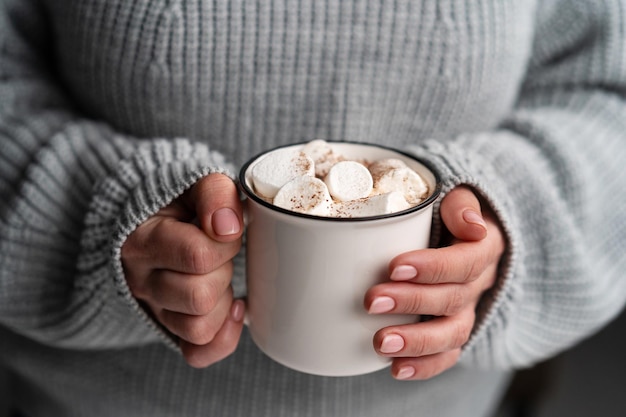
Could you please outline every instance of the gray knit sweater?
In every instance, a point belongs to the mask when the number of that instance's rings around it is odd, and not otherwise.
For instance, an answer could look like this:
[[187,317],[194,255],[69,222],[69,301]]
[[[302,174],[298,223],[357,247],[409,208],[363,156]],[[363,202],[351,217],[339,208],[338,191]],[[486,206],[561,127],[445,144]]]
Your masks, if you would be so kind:
[[[626,35],[626,1],[410,0],[270,0],[266,1],[154,0],[0,0],[0,363],[14,375],[12,401],[29,416],[257,416],[488,416],[512,371],[552,356],[595,332],[619,312],[626,300]],[[444,193],[459,184],[472,184],[497,212],[507,235],[508,247],[496,287],[486,295],[472,336],[457,367],[427,382],[397,382],[385,370],[361,377],[321,378],[290,371],[260,354],[245,332],[235,355],[202,371],[188,367],[169,338],[131,296],[121,269],[120,249],[128,233],[210,171],[234,174],[243,161],[268,147],[316,138],[378,142],[402,148],[431,160],[444,179]],[[238,295],[244,295],[243,264],[238,261],[233,282]],[[436,214],[433,244],[442,229]]]

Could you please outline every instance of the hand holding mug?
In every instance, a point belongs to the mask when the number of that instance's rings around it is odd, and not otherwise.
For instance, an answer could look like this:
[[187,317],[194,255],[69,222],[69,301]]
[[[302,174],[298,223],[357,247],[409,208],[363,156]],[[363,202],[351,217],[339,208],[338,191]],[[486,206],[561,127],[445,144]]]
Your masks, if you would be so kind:
[[374,337],[374,347],[381,356],[393,358],[392,373],[397,379],[427,379],[447,370],[457,362],[462,346],[468,341],[475,323],[475,310],[482,294],[493,285],[496,279],[497,268],[505,246],[503,235],[493,215],[484,209],[481,215],[480,202],[471,190],[465,187],[458,187],[450,192],[443,200],[441,206],[441,216],[452,237],[451,245],[443,248],[412,251],[398,256],[390,262],[390,281],[373,287],[366,293],[365,306],[372,314],[416,314],[437,316],[432,320],[407,325],[387,327],[378,331]]
[[242,329],[245,306],[242,300],[233,300],[231,281],[233,271],[232,258],[240,251],[243,226],[242,209],[235,183],[229,178],[220,174],[212,174],[200,180],[180,197],[139,226],[128,238],[122,248],[122,261],[129,287],[134,296],[143,304],[153,317],[178,338],[181,350],[188,363],[195,367],[205,367],[230,355],[236,348]]

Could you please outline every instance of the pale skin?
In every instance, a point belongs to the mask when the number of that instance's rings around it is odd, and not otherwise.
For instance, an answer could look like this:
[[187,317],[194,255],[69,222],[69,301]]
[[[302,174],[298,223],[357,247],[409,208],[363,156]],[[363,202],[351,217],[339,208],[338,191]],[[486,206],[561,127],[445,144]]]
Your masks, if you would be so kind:
[[[185,194],[142,224],[129,236],[122,248],[122,261],[130,290],[153,317],[178,338],[182,354],[189,365],[199,368],[206,367],[227,357],[236,349],[242,331],[245,306],[244,300],[234,299],[230,284],[232,276],[232,259],[240,249],[243,226],[243,211],[235,185],[228,177],[221,174],[212,174],[197,182]],[[462,347],[468,340],[475,322],[475,309],[482,294],[495,283],[497,266],[505,246],[503,234],[494,217],[481,208],[480,199],[467,187],[457,187],[446,195],[441,205],[441,216],[452,237],[451,245],[444,248],[415,251],[399,255],[390,262],[390,280],[370,289],[365,296],[364,305],[370,314],[402,313],[439,316],[431,321],[381,329],[374,337],[373,344],[379,355],[393,358],[391,372],[394,378],[403,380],[428,379],[452,367],[457,361]]]
[[402,313],[437,316],[432,320],[415,324],[387,327],[377,332],[374,337],[374,347],[380,355],[393,358],[391,373],[398,380],[421,380],[433,377],[452,367],[458,360],[462,348],[468,341],[475,323],[475,311],[482,294],[493,286],[496,280],[498,264],[505,248],[504,235],[493,214],[481,206],[475,194],[468,187],[457,187],[444,197],[440,207],[442,219],[450,233],[450,245],[442,248],[421,250],[402,254],[393,259],[389,264],[390,281],[371,288],[365,296],[365,306],[371,314]]
[[[221,174],[212,174],[200,180],[181,197],[139,226],[128,238],[122,248],[122,261],[129,287],[136,298],[140,300],[153,317],[178,338],[182,354],[189,365],[199,368],[206,367],[227,357],[235,350],[242,330],[245,305],[243,301],[233,299],[231,281],[233,269],[232,258],[240,251],[243,226],[243,213],[236,187],[231,179]],[[197,226],[190,222],[197,217]]]

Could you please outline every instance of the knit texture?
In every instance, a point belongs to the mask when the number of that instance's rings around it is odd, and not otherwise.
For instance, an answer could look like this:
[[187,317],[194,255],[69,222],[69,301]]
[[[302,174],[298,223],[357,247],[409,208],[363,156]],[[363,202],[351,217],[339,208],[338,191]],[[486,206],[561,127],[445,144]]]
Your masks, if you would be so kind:
[[[541,361],[592,335],[623,308],[626,298],[626,176],[622,173],[626,157],[626,4],[624,0],[481,1],[351,1],[23,0],[0,0],[0,363],[16,375],[14,402],[29,416],[271,416],[488,415],[504,389],[511,370]],[[396,382],[385,371],[353,378],[321,378],[290,371],[261,354],[244,331],[237,353],[204,371],[188,368],[169,335],[143,311],[126,286],[120,259],[121,246],[134,229],[207,173],[220,172],[235,177],[238,168],[252,156],[271,147],[315,138],[338,139],[378,143],[401,148],[431,161],[443,178],[443,195],[459,184],[472,185],[497,213],[506,234],[507,246],[496,285],[481,301],[476,327],[457,367],[428,382]],[[245,295],[243,257],[237,257],[233,284],[237,295]],[[432,243],[437,246],[443,227],[436,209]]]

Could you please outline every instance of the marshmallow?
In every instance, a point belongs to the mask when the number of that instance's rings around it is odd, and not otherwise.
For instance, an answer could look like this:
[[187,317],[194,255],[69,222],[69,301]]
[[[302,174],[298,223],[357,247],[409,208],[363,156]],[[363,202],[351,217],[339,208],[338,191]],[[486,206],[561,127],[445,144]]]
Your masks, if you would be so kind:
[[324,180],[332,197],[337,200],[342,201],[354,200],[367,197],[371,194],[373,187],[373,179],[368,169],[363,165],[354,161],[344,161],[336,163],[332,166]]
[[331,213],[331,198],[325,183],[320,179],[310,176],[302,176],[293,179],[280,188],[273,200],[273,204],[277,206],[285,209],[302,213],[320,216],[329,216]]
[[381,171],[377,173],[374,185],[374,193],[379,194],[383,194],[395,191],[402,192],[406,201],[413,205],[419,204],[428,193],[428,186],[422,177],[407,166],[403,167],[393,168],[386,171]]
[[304,153],[311,157],[315,164],[315,175],[319,178],[324,178],[328,173],[330,169],[333,165],[341,160],[343,160],[342,157],[336,154],[330,144],[324,140],[320,139],[316,139],[309,142],[303,146],[302,151]]
[[375,183],[382,175],[393,169],[407,167],[406,163],[400,159],[392,158],[387,158],[372,162],[368,167],[373,178]]
[[390,193],[375,195],[368,198],[337,203],[333,207],[333,212],[334,216],[339,217],[351,218],[356,217],[365,217],[381,215],[393,213],[405,210],[412,206],[406,200],[401,192],[390,192]]
[[308,156],[302,152],[288,149],[280,149],[276,151],[268,154],[257,163],[251,170],[252,181],[256,192],[266,198],[273,198],[281,187],[293,179],[300,176],[314,176],[315,172],[313,160]]

